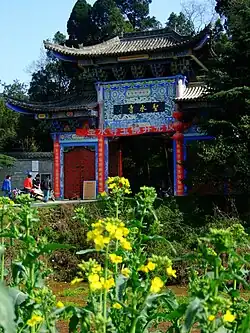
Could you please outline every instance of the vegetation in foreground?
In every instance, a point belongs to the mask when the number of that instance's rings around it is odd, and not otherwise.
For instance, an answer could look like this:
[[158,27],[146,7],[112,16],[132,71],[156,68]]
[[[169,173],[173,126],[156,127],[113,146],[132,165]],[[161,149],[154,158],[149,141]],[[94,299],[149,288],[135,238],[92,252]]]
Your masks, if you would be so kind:
[[[239,294],[239,286],[249,287],[247,280],[249,261],[249,238],[241,225],[236,224],[226,229],[211,229],[209,234],[199,239],[197,249],[187,258],[193,261],[189,276],[188,297],[180,300],[170,288],[166,287],[167,283],[176,277],[175,262],[178,258],[173,259],[175,250],[167,240],[157,234],[158,220],[153,207],[157,195],[153,188],[144,187],[132,200],[129,213],[124,221],[123,214],[126,204],[126,195],[130,195],[130,186],[126,179],[117,177],[108,179],[109,196],[103,193],[102,200],[110,217],[101,218],[91,225],[86,236],[88,243],[94,245],[90,249],[79,251],[78,255],[83,257],[88,254],[94,257],[78,265],[79,272],[71,284],[76,284],[84,281],[88,283],[88,296],[83,292],[83,305],[65,304],[57,300],[45,282],[50,273],[46,264],[46,255],[57,249],[68,245],[49,244],[44,237],[35,236],[34,230],[40,227],[36,209],[32,208],[27,197],[21,198],[22,207],[14,207],[7,198],[1,198],[1,277],[0,324],[3,332],[56,332],[58,320],[68,319],[70,332],[98,332],[137,333],[155,331],[162,332],[190,332],[193,328],[206,332],[247,332],[250,320],[250,312],[249,302]],[[152,241],[169,247],[173,257],[150,254],[146,251],[147,243]],[[7,265],[4,250],[11,251],[14,242],[18,244],[19,249],[17,257],[11,259],[8,287],[4,283]],[[76,219],[86,222],[84,207],[76,209]],[[160,323],[167,324],[161,328]]]

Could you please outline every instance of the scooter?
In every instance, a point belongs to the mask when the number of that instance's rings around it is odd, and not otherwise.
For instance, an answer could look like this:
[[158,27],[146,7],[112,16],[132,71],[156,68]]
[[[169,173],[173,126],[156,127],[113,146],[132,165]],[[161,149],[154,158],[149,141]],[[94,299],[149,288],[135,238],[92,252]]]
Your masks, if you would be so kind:
[[[34,198],[36,200],[40,201],[44,201],[44,194],[42,190],[37,188],[32,188],[30,192],[32,198]],[[55,201],[55,198],[53,190],[50,191],[50,196],[49,200]]]
[[17,188],[14,188],[12,191],[12,199],[15,200],[19,195],[26,194],[26,192]]

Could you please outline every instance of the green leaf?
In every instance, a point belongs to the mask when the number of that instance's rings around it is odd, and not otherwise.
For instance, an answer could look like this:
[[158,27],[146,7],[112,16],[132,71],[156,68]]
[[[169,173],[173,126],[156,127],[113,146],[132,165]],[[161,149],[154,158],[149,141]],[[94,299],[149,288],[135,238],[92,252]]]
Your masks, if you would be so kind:
[[12,265],[12,273],[13,279],[16,285],[17,284],[18,284],[23,277],[27,276],[27,272],[26,268],[23,264],[22,262],[13,262]]
[[[214,332],[215,333],[229,333],[230,331],[223,326],[222,326],[218,328],[219,329]],[[246,331],[244,331],[244,333],[249,333]],[[237,333],[240,333],[238,331],[237,329]]]
[[190,332],[191,328],[195,321],[196,315],[199,310],[201,306],[201,301],[199,298],[195,298],[188,306],[186,311],[184,323],[182,328],[181,333],[186,333]]
[[79,317],[77,315],[73,315],[70,319],[69,326],[69,333],[73,333],[77,332],[77,328],[79,321]]
[[12,298],[14,306],[18,306],[24,302],[28,297],[28,295],[24,293],[17,289],[13,288],[9,288],[8,292],[10,297]]
[[249,290],[250,286],[243,277],[240,276],[234,273],[232,273],[232,277],[236,280],[238,281],[236,282],[242,283],[242,284],[247,290],[248,288]]
[[240,326],[237,331],[237,333],[250,333],[250,313],[248,313],[242,322]]
[[45,253],[49,253],[56,250],[63,249],[70,249],[75,248],[71,245],[65,244],[54,243],[50,243],[50,244],[45,245],[40,252],[40,254]]
[[124,276],[120,274],[117,278],[116,281],[116,296],[117,300],[122,301],[122,297],[124,289],[125,289],[127,280]]
[[95,249],[89,249],[85,250],[81,250],[75,253],[78,255],[84,255],[90,253],[96,252],[101,253],[105,252],[103,251],[98,251]]
[[166,302],[169,308],[169,309],[173,310],[177,310],[179,307],[179,305],[175,295],[172,290],[169,289],[166,293],[163,294],[164,301]]
[[1,284],[0,285],[0,325],[6,333],[15,333],[16,331],[15,318],[14,305],[12,299],[8,293],[8,289]]

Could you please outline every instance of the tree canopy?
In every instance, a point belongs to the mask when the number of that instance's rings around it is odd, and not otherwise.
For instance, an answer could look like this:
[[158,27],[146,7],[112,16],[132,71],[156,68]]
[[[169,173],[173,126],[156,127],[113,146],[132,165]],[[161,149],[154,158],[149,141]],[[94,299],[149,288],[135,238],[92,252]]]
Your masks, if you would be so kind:
[[76,46],[80,44],[87,45],[93,44],[118,34],[135,30],[146,30],[159,27],[160,25],[156,18],[149,15],[149,5],[151,4],[152,0],[105,0],[96,0],[92,7],[86,0],[77,0],[77,1],[71,12],[67,25],[67,29],[69,37],[68,44]]
[[166,28],[172,29],[181,35],[190,35],[194,33],[195,29],[193,22],[190,20],[181,12],[178,14],[172,12],[169,17],[166,23]]
[[[194,170],[193,174],[207,182],[227,181],[230,185],[231,191],[238,193],[249,193],[250,187],[250,118],[249,114],[250,108],[250,89],[249,85],[250,73],[249,63],[250,59],[250,46],[249,42],[250,34],[250,0],[223,1],[217,0],[216,10],[221,15],[221,20],[217,22],[214,31],[214,42],[213,47],[215,55],[208,65],[210,70],[207,83],[211,87],[213,92],[209,98],[216,107],[215,109],[210,109],[208,115],[204,118],[203,129],[209,134],[216,138],[205,144],[201,144],[199,149],[200,163],[196,165],[199,170]],[[196,181],[194,177],[193,182]]]

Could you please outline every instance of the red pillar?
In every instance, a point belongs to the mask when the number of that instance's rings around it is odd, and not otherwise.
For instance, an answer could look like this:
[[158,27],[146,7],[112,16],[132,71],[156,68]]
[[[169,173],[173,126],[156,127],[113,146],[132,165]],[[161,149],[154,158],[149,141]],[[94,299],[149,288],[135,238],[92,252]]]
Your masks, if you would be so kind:
[[118,153],[118,176],[121,177],[123,176],[123,172],[122,157],[122,151],[121,146]]
[[101,193],[105,191],[105,156],[104,141],[104,137],[102,134],[98,139],[98,192]]
[[60,196],[60,146],[57,136],[54,140],[54,144],[53,148],[54,156],[54,192],[55,198],[59,198]]

